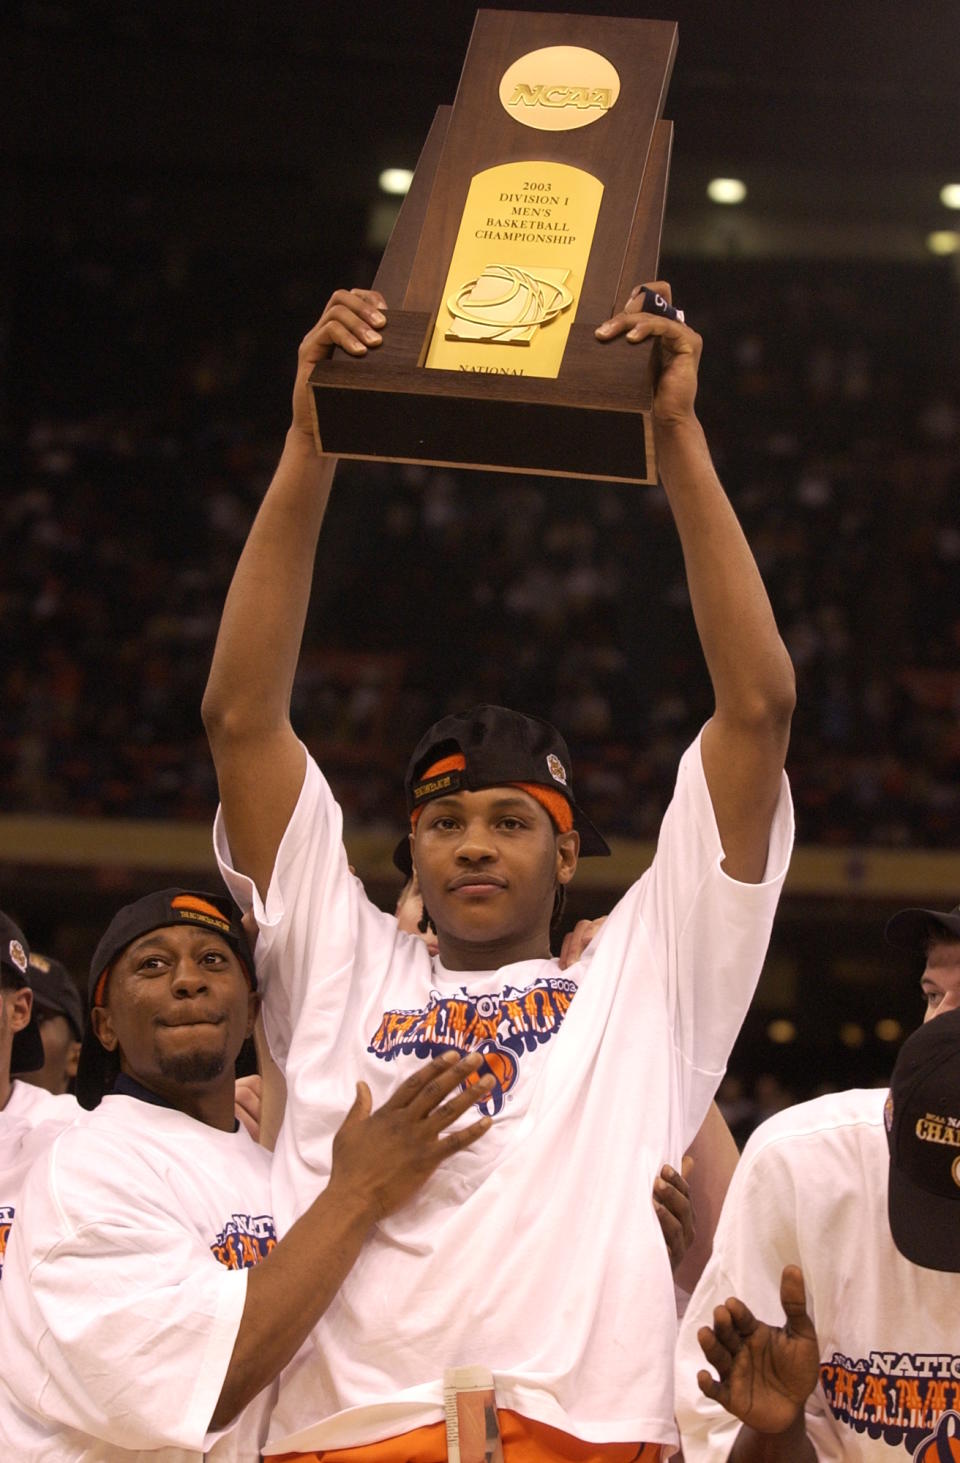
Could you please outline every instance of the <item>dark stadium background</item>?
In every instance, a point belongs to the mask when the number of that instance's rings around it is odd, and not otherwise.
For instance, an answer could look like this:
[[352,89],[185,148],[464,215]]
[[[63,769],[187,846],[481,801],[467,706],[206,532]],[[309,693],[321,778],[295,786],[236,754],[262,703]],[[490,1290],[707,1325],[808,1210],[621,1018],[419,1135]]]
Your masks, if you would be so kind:
[[[369,283],[395,207],[376,186],[383,166],[413,166],[436,105],[453,100],[474,6],[274,2],[252,5],[22,0],[0,13],[0,438],[3,442],[0,705],[0,899],[34,941],[83,972],[98,929],[118,903],[160,883],[211,879],[207,827],[216,795],[197,713],[222,593],[283,436],[296,344],[335,286]],[[661,270],[706,340],[700,410],[724,480],[752,540],[798,669],[800,698],[790,768],[798,810],[798,849],[757,1000],[734,1056],[745,1122],[794,1094],[885,1078],[900,1036],[920,1019],[916,970],[882,944],[883,920],[905,902],[951,908],[960,898],[960,436],[958,256],[933,256],[926,237],[960,225],[937,195],[960,176],[960,13],[954,3],[580,4],[525,7],[677,19],[681,40],[666,112],[677,128]],[[558,720],[574,746],[580,798],[617,837],[614,860],[583,869],[570,914],[600,914],[647,859],[678,755],[708,706],[671,526],[657,491],[356,466],[343,471],[325,531],[295,716],[347,807],[352,859],[380,901],[396,892],[388,851],[400,818],[399,779],[409,744],[452,700],[507,699]],[[736,209],[709,203],[704,186],[715,175],[742,177],[749,195]]]

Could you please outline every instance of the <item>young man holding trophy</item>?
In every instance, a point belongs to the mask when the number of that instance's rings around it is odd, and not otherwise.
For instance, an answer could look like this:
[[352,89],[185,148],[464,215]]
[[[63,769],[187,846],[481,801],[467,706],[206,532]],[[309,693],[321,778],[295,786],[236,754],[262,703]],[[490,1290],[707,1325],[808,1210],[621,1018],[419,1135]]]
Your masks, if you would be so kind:
[[239,904],[254,911],[260,930],[257,958],[269,1044],[287,1079],[288,1103],[274,1158],[273,1207],[282,1234],[327,1179],[335,1127],[358,1078],[375,1096],[443,1050],[482,1054],[477,1107],[495,1120],[483,1143],[451,1160],[403,1210],[372,1226],[353,1274],[284,1375],[266,1456],[392,1461],[445,1458],[444,1409],[455,1414],[464,1369],[495,1395],[480,1456],[520,1458],[631,1459],[675,1441],[672,1374],[676,1322],[669,1262],[649,1196],[662,1163],[676,1166],[706,1113],[758,979],[792,842],[792,813],[783,767],[794,700],[793,672],[755,563],[714,469],[694,407],[702,342],[655,286],[639,290],[595,334],[631,370],[633,347],[654,337],[659,360],[652,408],[659,470],[682,544],[691,603],[715,698],[715,711],[683,758],[652,866],[625,894],[581,960],[562,973],[550,950],[551,921],[580,856],[608,851],[576,799],[565,742],[545,721],[497,706],[458,712],[431,726],[412,756],[405,785],[411,823],[396,860],[415,872],[439,946],[436,956],[369,902],[346,864],[340,807],[289,721],[289,706],[321,526],[336,463],[317,448],[308,382],[317,363],[337,348],[355,358],[376,350],[389,329],[387,301],[375,291],[338,291],[302,343],[287,442],[229,590],[203,707],[222,798],[215,834],[220,868]]

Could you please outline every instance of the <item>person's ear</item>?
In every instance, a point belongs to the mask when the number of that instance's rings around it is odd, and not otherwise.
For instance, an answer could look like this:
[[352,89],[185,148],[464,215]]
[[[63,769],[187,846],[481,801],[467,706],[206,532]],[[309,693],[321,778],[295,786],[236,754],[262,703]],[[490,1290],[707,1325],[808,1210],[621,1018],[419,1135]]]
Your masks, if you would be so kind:
[[20,987],[9,993],[8,1009],[9,1015],[9,1028],[15,1033],[25,1029],[29,1024],[31,1017],[33,1005],[33,993],[29,987]]
[[248,1007],[247,1022],[245,1036],[249,1038],[253,1033],[256,1022],[260,1012],[261,1004],[261,997],[257,991],[250,990],[248,997]]
[[90,1018],[92,1028],[101,1045],[108,1051],[112,1052],[118,1050],[119,1040],[109,1010],[106,1006],[94,1006],[91,1011]]
[[65,1065],[65,1074],[68,1080],[74,1079],[77,1075],[81,1043],[77,1041],[72,1041],[69,1046],[66,1056]]
[[575,829],[567,832],[558,834],[556,840],[556,854],[557,858],[556,875],[558,883],[564,885],[569,883],[574,876],[578,863],[580,843],[580,835]]

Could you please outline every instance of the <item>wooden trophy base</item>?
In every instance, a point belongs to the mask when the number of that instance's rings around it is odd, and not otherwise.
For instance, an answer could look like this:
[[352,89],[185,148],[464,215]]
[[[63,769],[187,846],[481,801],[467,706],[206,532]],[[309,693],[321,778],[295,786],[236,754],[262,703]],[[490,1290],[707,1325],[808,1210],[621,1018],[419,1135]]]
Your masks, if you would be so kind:
[[[604,178],[604,207],[628,227],[618,235],[601,209],[576,314],[555,377],[522,374],[525,346],[490,352],[484,342],[470,344],[470,365],[455,370],[425,366],[444,299],[444,282],[467,184],[483,163],[535,152],[556,160],[571,133],[541,133],[535,139],[505,116],[510,150],[481,138],[465,147],[457,132],[455,111],[471,98],[466,82],[483,29],[515,21],[514,31],[486,65],[494,71],[527,40],[528,24],[548,20],[580,23],[577,40],[601,24],[597,19],[481,12],[455,108],[439,108],[374,284],[389,304],[382,344],[358,359],[339,351],[318,365],[311,378],[318,436],[325,453],[350,459],[384,460],[644,484],[656,481],[652,420],[652,344],[597,340],[595,328],[624,304],[633,286],[656,279],[672,141],[672,124],[659,119],[675,48],[676,27],[658,22],[619,22],[644,29],[644,63],[648,69],[646,133],[632,136],[644,161],[639,185],[625,203],[616,190],[625,161],[610,162],[599,145],[616,141],[610,128],[585,157],[594,175]],[[448,210],[438,207],[456,172],[467,177]],[[617,108],[585,133],[601,132],[615,117]]]

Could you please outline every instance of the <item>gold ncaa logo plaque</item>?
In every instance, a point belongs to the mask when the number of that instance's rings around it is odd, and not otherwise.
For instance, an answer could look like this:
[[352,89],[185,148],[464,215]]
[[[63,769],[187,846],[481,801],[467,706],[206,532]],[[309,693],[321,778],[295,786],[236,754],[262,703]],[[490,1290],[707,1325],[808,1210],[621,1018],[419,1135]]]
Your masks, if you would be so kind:
[[523,125],[545,131],[573,130],[595,122],[615,105],[620,91],[620,78],[614,66],[603,56],[586,48],[570,46],[545,47],[526,54],[513,63],[502,76],[499,89],[500,100],[507,113]]

